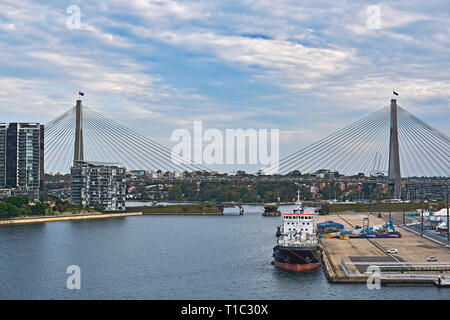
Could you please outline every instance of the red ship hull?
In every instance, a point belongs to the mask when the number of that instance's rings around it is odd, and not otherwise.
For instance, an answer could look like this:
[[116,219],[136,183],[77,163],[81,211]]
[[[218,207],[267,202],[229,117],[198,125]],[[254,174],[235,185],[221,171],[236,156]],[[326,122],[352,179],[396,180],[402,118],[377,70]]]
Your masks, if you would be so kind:
[[274,261],[274,264],[277,268],[289,271],[302,272],[314,270],[320,267],[321,263],[320,262],[305,264],[295,264],[285,263]]

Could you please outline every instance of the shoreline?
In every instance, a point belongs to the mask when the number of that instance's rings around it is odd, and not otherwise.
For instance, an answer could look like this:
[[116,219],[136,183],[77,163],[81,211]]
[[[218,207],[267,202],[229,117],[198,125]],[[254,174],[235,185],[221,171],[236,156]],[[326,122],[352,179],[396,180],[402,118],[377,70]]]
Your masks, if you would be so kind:
[[189,216],[193,215],[198,216],[219,216],[223,215],[221,213],[209,212],[144,212],[140,215],[144,216],[147,215],[155,215],[162,216],[160,215],[179,216]]
[[143,214],[140,212],[131,213],[127,212],[125,213],[117,213],[95,214],[83,214],[75,215],[53,216],[31,217],[20,218],[14,219],[8,219],[0,220],[0,226],[17,225],[39,223],[66,221],[89,220],[100,219],[115,218],[133,216],[140,216]]
[[14,218],[4,219],[0,219],[0,227],[4,226],[15,225],[19,225],[40,223],[55,222],[68,221],[91,220],[101,219],[118,218],[123,217],[151,215],[160,216],[220,216],[222,213],[208,212],[141,212],[124,212],[122,213],[116,213],[94,214],[79,214],[75,215],[53,216],[31,217]]

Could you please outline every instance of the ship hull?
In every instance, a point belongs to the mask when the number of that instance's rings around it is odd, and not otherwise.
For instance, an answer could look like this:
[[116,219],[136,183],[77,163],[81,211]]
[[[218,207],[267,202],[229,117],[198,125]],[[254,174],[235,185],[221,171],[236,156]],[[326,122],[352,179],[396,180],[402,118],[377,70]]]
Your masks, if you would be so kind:
[[262,216],[269,217],[275,217],[275,216],[277,217],[281,215],[282,214],[278,211],[276,212],[264,212],[263,211]]
[[278,262],[274,261],[274,265],[278,268],[284,270],[298,272],[302,272],[314,270],[320,267],[321,266],[320,262],[307,264],[293,264]]
[[319,246],[309,247],[298,247],[282,246],[278,245],[273,248],[274,254],[274,259],[273,263],[277,268],[285,270],[299,272],[310,271],[319,268],[321,265],[321,249]]

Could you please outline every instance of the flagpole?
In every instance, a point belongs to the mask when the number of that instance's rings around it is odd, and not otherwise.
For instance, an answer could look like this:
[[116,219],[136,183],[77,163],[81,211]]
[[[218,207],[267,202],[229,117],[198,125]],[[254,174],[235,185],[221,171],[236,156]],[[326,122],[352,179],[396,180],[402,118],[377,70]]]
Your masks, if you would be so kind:
[[398,96],[398,93],[394,91],[396,90],[393,90],[393,94],[392,99],[395,99],[395,96]]

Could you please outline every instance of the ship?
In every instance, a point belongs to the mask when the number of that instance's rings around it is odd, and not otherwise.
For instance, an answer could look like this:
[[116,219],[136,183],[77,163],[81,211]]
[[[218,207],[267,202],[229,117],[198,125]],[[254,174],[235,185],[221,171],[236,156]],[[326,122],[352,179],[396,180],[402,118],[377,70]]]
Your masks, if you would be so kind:
[[271,263],[276,267],[285,270],[298,272],[314,270],[321,266],[321,257],[322,249],[319,243],[318,238],[314,224],[315,218],[315,214],[305,213],[305,209],[300,199],[300,192],[298,191],[295,206],[292,212],[282,214],[283,226],[278,226],[276,234],[277,238],[277,243],[273,249],[273,255],[274,259]]
[[267,204],[265,205],[264,206],[264,211],[262,214],[262,216],[280,216],[281,214],[280,210],[278,210],[278,206],[274,204]]

